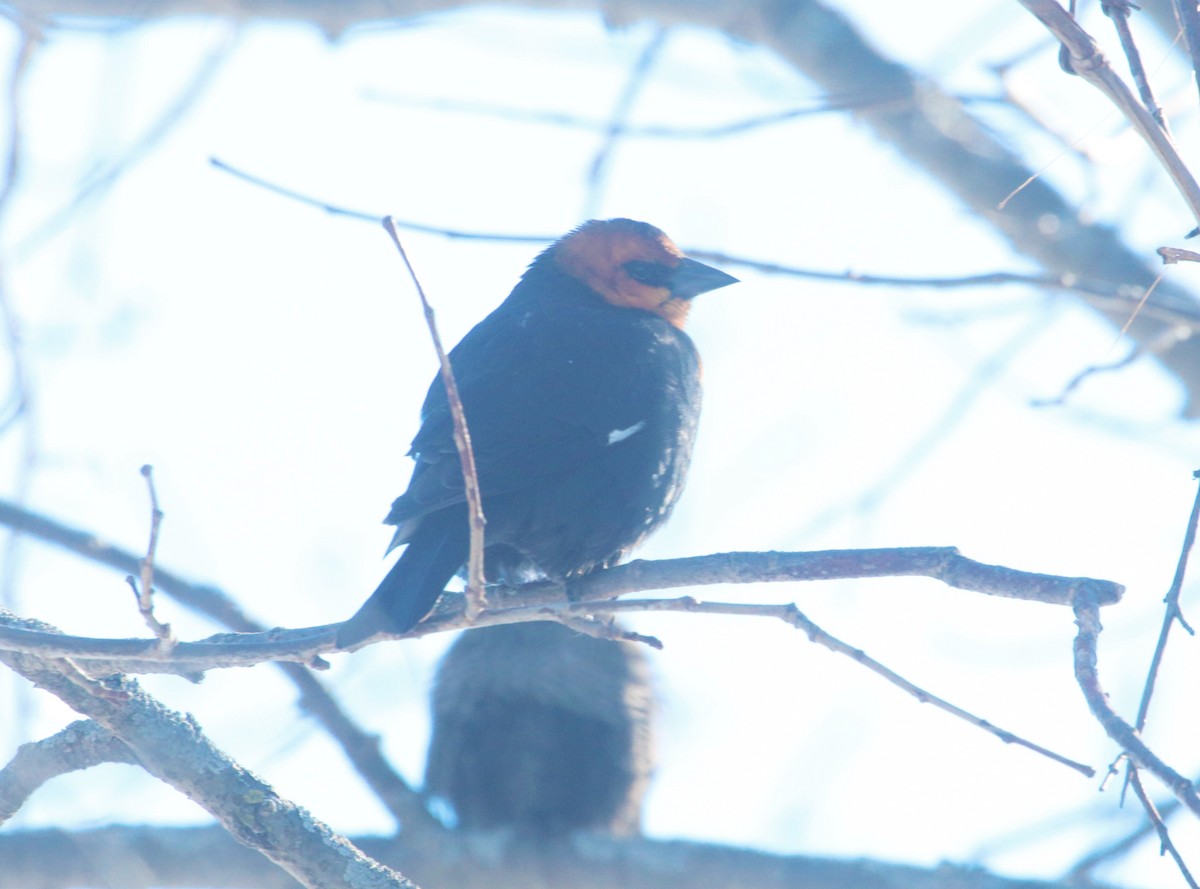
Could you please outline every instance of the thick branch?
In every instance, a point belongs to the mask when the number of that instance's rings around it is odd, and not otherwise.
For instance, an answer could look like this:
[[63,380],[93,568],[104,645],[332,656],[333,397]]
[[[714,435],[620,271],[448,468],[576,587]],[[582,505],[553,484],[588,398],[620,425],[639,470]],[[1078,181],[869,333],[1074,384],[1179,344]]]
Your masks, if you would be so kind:
[[321,822],[279,795],[270,787],[217,749],[190,718],[172,711],[142,691],[136,682],[117,675],[100,682],[87,679],[67,661],[48,661],[31,655],[0,651],[0,661],[122,739],[146,770],[208,810],[237,840],[263,853],[307,887],[334,887],[413,887],[403,876],[377,864]]
[[[569,886],[573,889],[661,889],[666,886],[688,886],[697,889],[797,889],[1066,889],[1065,884],[1026,880],[1008,880],[979,868],[942,864],[926,869],[877,861],[782,856],[714,845],[662,840],[589,837],[570,843],[533,848],[468,834],[449,834],[435,846],[410,839],[355,838],[355,844],[380,860],[399,863],[425,886],[464,889],[528,889],[545,886]],[[0,889],[62,889],[83,885],[112,885],[113,874],[121,874],[121,889],[179,889],[200,885],[214,889],[296,889],[295,883],[260,857],[240,847],[217,827],[162,828],[116,826],[84,831],[36,830],[0,834]]]

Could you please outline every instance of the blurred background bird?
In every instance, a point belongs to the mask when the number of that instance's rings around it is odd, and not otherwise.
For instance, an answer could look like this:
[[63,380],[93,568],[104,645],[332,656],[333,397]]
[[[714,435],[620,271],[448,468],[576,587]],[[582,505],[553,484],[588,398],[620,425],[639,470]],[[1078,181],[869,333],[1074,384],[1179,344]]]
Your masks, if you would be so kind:
[[[737,282],[732,276],[688,258],[662,231],[642,221],[614,219],[588,221],[553,244],[535,259],[506,300],[463,338],[450,355],[471,437],[486,520],[486,569],[489,580],[517,582],[540,576],[565,577],[620,561],[668,517],[681,491],[690,457],[700,406],[700,367],[696,350],[683,328],[694,296]],[[469,554],[469,531],[462,471],[453,436],[453,419],[441,377],[434,379],[422,408],[422,423],[409,452],[416,462],[411,481],[384,521],[397,527],[390,549],[407,543],[405,551],[361,609],[338,630],[338,645],[349,647],[380,632],[405,633],[424,617]]]
[[424,793],[451,806],[459,829],[509,830],[538,841],[584,829],[626,835],[639,832],[642,802],[652,772],[654,700],[645,656],[637,645],[583,635],[555,622],[528,622],[469,630],[459,637],[440,663],[432,698],[433,729],[427,760]]

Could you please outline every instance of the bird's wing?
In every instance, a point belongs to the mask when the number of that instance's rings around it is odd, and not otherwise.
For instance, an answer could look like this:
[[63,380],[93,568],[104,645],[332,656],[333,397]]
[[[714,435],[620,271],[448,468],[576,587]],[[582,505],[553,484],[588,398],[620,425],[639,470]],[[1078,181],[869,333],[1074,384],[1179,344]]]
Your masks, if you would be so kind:
[[[469,333],[450,355],[468,423],[483,497],[508,493],[592,461],[620,440],[621,434],[639,434],[638,424],[655,422],[647,413],[662,402],[661,386],[687,385],[695,373],[695,356],[687,339],[654,318],[641,325],[627,310],[594,314],[511,311],[502,306]],[[407,491],[395,501],[386,523],[401,525],[430,512],[464,500],[462,469],[453,438],[453,420],[440,378],[431,385],[423,410],[423,422],[411,449],[417,463]],[[667,374],[647,374],[647,367],[661,367],[666,357]],[[397,543],[406,537],[402,526]]]

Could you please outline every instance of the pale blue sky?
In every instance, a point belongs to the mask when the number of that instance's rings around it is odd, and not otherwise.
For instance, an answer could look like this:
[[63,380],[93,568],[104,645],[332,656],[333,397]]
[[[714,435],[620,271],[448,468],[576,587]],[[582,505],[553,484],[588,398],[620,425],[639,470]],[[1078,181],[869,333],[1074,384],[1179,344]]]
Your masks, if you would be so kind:
[[[607,118],[652,29],[605,30],[594,16],[471,9],[328,42],[312,28],[179,20],[111,35],[53,32],[24,85],[25,174],[3,232],[8,296],[21,319],[35,398],[37,466],[29,481],[31,506],[135,549],[143,547],[148,513],[138,466],[153,463],[165,512],[160,563],[223,587],[266,623],[305,626],[348,617],[385,571],[383,514],[408,477],[407,447],[434,361],[415,298],[383,230],[296,204],[211,168],[210,156],[336,204],[457,229],[558,234],[576,225],[590,203],[584,177],[602,137],[594,132],[381,100],[381,94]],[[1030,408],[1029,399],[1055,395],[1080,368],[1123,355],[1128,345],[1069,297],[1017,289],[946,291],[863,289],[728,269],[744,283],[698,299],[689,328],[705,359],[706,405],[688,489],[671,524],[642,551],[649,558],[735,550],[955,544],[972,558],[1029,570],[1109,578],[1129,585],[1127,602],[1107,612],[1101,675],[1122,712],[1133,713],[1190,505],[1200,434],[1176,420],[1181,390],[1148,361],[1086,382],[1065,408]],[[647,831],[788,852],[981,863],[1011,875],[1055,876],[1100,839],[1137,822],[1091,781],[930,709],[780,624],[661,614],[635,621],[667,645],[653,660],[664,698],[661,765],[646,814]],[[596,215],[643,217],[682,245],[824,270],[922,276],[1032,267],[853,121],[830,114],[714,140],[626,138],[615,147]],[[796,602],[817,623],[933,691],[999,725],[1102,769],[1116,752],[1090,718],[1071,676],[1072,615],[1062,608],[980,597],[923,580],[890,580],[704,590],[713,599]],[[391,823],[322,735],[296,714],[291,689],[263,667],[212,674],[199,688],[166,678],[146,682],[170,706],[194,712],[218,744],[341,831],[388,831]],[[1084,84],[1059,76],[1047,51],[1014,81],[1100,161],[1088,176],[1047,139],[1019,132],[1010,115],[983,108],[1054,182],[1103,219],[1119,219],[1146,254],[1191,226],[1173,194]],[[633,111],[633,123],[687,126],[722,123],[815,102],[817,91],[773,55],[693,28],[673,30]],[[1045,38],[1016,4],[929,3],[848,5],[888,50],[967,92],[995,89],[984,65]],[[426,738],[426,685],[445,637],[337,656],[328,678],[409,777],[419,779]],[[539,246],[461,241],[413,233],[405,241],[450,342],[501,300]],[[21,609],[74,633],[123,636],[143,632],[122,578],[30,544],[21,551]],[[44,787],[15,824],[204,819],[184,798],[127,768],[109,767]],[[1195,772],[1197,643],[1179,634],[1171,648],[1148,738],[1185,773]],[[220,45],[228,53],[195,104],[120,177],[47,229],[87,179],[137,145]],[[1152,845],[1108,877],[1131,886],[1175,887],[1179,877]],[[56,730],[69,714],[43,696],[23,732],[0,732],[0,757],[24,740]],[[0,439],[4,494],[17,490],[23,428]],[[186,639],[214,630],[167,601],[159,609]],[[1004,846],[1004,837],[1060,817],[1046,841]],[[1179,823],[1176,841],[1200,863],[1200,829]],[[1195,113],[1175,127],[1194,155]],[[907,456],[932,428],[942,430],[914,461]],[[1174,268],[1173,279],[1200,286],[1195,269]]]

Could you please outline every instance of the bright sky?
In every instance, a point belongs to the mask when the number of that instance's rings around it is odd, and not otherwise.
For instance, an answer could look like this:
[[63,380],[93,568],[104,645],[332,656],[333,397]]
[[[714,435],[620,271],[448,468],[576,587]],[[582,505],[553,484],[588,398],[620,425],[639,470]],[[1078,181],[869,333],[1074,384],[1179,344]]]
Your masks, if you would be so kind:
[[[624,138],[610,155],[604,189],[592,198],[584,181],[602,134],[450,107],[454,103],[607,120],[652,29],[605,30],[596,17],[471,9],[328,42],[311,28],[180,21],[108,34],[53,32],[23,87],[23,178],[3,230],[7,295],[20,319],[35,401],[31,423],[0,438],[5,497],[27,484],[31,507],[137,550],[144,546],[149,514],[139,466],[153,463],[165,513],[160,564],[225,588],[264,622],[298,627],[346,618],[382,576],[388,531],[379,522],[411,471],[405,454],[435,362],[416,301],[383,230],[294,203],[211,168],[211,157],[335,204],[461,230],[561,234],[589,215],[646,218],[684,246],[825,270],[920,276],[1031,268],[980,224],[845,117],[823,114],[720,139]],[[1087,381],[1062,408],[1032,408],[1086,366],[1124,356],[1129,347],[1070,298],[1016,289],[946,291],[866,289],[730,270],[745,283],[699,298],[690,329],[705,359],[705,410],[688,489],[672,522],[641,553],[649,558],[744,550],[956,544],[971,558],[1028,570],[1107,578],[1128,584],[1128,600],[1106,613],[1101,676],[1121,712],[1134,713],[1190,507],[1200,434],[1178,421],[1180,388],[1148,361]],[[652,658],[664,699],[660,768],[646,814],[648,832],[782,851],[916,862],[977,862],[1007,874],[1055,877],[1092,846],[1137,824],[1112,790],[928,708],[781,625],[728,618],[656,615],[632,622],[667,645]],[[795,602],[812,620],[926,688],[997,724],[1103,771],[1116,752],[1089,716],[1071,674],[1072,617],[1066,609],[977,596],[921,579],[703,590],[705,598]],[[212,674],[200,688],[172,679],[146,680],[168,705],[194,713],[219,745],[342,832],[389,831],[391,823],[268,667]],[[1085,85],[1060,77],[1046,52],[1015,81],[1100,161],[1090,173],[1043,137],[1013,135],[1054,182],[1103,219],[1120,219],[1147,254],[1191,226],[1181,205]],[[696,29],[673,30],[633,108],[632,123],[687,127],[720,124],[815,102],[815,89],[772,55]],[[1045,39],[1016,4],[868,4],[870,36],[959,91],[995,91],[985,65]],[[408,776],[419,781],[426,740],[428,679],[448,637],[336,656],[329,680]],[[459,241],[412,233],[405,242],[451,342],[504,297],[539,245]],[[19,562],[20,610],[82,635],[143,634],[123,578],[29,544]],[[196,807],[149,777],[111,766],[44,787],[14,825],[204,820]],[[1195,640],[1175,636],[1146,738],[1184,773],[1196,772]],[[37,705],[0,731],[0,755],[67,722],[64,709],[3,679],[0,710]],[[1128,886],[1176,887],[1180,877],[1151,844],[1105,877]],[[217,52],[221,62],[164,136],[138,148]],[[159,610],[188,639],[215,629],[166,601]],[[1180,821],[1175,841],[1200,864],[1200,828]],[[30,428],[38,457],[32,474],[19,467]],[[1199,271],[1177,267],[1172,278],[1200,290]],[[1013,116],[986,107],[980,111],[1016,133]],[[118,178],[71,203],[117,164]],[[1176,125],[1184,145],[1195,130],[1195,114]]]

